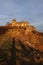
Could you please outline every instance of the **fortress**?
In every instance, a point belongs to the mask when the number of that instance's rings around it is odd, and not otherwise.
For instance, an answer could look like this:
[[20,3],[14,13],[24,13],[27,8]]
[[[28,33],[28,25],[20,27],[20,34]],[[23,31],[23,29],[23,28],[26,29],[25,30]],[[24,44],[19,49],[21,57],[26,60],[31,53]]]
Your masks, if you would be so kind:
[[11,27],[22,28],[26,29],[26,32],[29,31],[35,30],[35,27],[31,25],[30,24],[29,22],[25,21],[18,22],[14,19],[10,22],[12,23],[8,23],[7,26],[11,28]]
[[30,25],[29,22],[24,21],[18,22],[14,19],[13,18],[12,22],[7,24],[9,26],[14,26],[21,27],[25,27],[29,25]]

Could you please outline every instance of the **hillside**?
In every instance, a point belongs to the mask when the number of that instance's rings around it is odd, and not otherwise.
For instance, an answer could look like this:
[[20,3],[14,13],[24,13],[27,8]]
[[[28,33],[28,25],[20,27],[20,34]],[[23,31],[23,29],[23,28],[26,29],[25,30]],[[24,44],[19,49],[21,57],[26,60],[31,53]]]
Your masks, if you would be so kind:
[[[27,65],[28,65],[28,61],[29,61],[29,59],[31,59],[31,58],[35,58],[35,61],[34,60],[31,60],[32,63],[34,63],[35,62],[38,63],[38,62],[40,63],[41,62],[43,63],[43,33],[41,33],[36,30],[36,28],[34,26],[29,25],[28,26],[27,25],[23,27],[23,26],[20,27],[20,25],[19,26],[2,26],[0,27],[0,49],[1,49],[1,52],[3,50],[4,52],[1,55],[4,53],[4,54],[7,54],[8,58],[11,56],[11,54],[10,52],[8,49],[12,48],[12,45],[13,43],[12,42],[13,42],[13,38],[15,38],[15,40],[16,42],[15,43],[16,45],[15,45],[16,49],[18,49],[16,50],[18,53],[17,54],[18,57],[20,57],[20,59],[17,60],[17,65],[23,65],[23,64],[19,64],[20,62],[24,61],[25,59],[26,63],[27,63]],[[34,57],[34,54],[36,54],[36,56],[39,55],[39,59],[38,59]],[[22,58],[23,57],[22,52],[23,52],[24,55],[25,56],[24,59]],[[27,56],[25,56],[25,53],[27,54]],[[19,49],[21,53],[19,53]],[[32,53],[33,55],[31,55],[31,56],[30,55]],[[22,61],[19,60],[22,59]],[[5,49],[7,49],[7,51]],[[28,56],[29,58],[27,58]],[[5,63],[4,65],[6,65]],[[20,40],[18,41],[18,40]],[[19,44],[21,44],[19,45]],[[21,50],[23,50],[21,51]],[[42,55],[40,56],[40,55]],[[20,24],[21,24],[21,23]],[[17,50],[18,50],[18,51]],[[29,56],[30,56],[30,57]],[[26,58],[25,58],[26,57]],[[10,60],[10,59],[9,59]],[[25,63],[25,62],[24,62]]]
[[[24,41],[24,45],[26,42],[26,46],[27,45],[33,46],[32,47],[37,49],[43,51],[43,34],[33,30],[34,31],[28,31],[29,29],[28,30],[24,28],[18,28],[12,27],[14,28],[9,28],[11,29],[7,28],[9,29],[5,28],[7,29],[2,31],[4,32],[0,31],[1,32],[0,37],[0,44],[1,42],[0,46],[4,44],[5,44],[6,40],[7,42],[11,40],[12,40],[13,36],[14,37],[17,39],[20,39],[23,43]],[[3,45],[3,47],[4,47],[4,46]]]

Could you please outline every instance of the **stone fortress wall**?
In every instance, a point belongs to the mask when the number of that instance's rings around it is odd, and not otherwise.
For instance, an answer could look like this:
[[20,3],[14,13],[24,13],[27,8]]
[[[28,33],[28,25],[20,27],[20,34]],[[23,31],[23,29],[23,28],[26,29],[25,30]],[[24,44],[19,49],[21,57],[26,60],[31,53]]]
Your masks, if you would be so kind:
[[18,22],[14,19],[13,21],[12,19],[12,24],[11,22],[12,26],[21,26],[22,27],[30,25],[29,22],[24,21]]
[[10,22],[12,23],[8,23],[7,26],[14,27],[14,26],[18,28],[23,27],[21,28],[26,28],[27,31],[31,30],[35,30],[35,27],[31,25],[30,24],[29,22],[25,21],[18,22],[14,19]]

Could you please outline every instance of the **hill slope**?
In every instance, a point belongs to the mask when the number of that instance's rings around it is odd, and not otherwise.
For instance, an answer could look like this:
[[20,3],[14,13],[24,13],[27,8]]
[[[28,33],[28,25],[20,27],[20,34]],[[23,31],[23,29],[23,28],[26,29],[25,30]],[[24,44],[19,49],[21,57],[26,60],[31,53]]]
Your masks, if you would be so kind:
[[[23,28],[16,28],[14,27],[10,29],[8,27],[8,29],[3,31],[0,35],[0,44],[1,42],[0,47],[3,46],[2,48],[4,48],[5,43],[13,40],[12,39],[14,36],[16,39],[20,39],[25,45],[29,45],[32,46],[32,47],[37,49],[43,51],[43,32],[42,34],[38,32],[35,30],[30,31],[28,28],[28,30]],[[0,30],[0,32],[1,32],[1,31]],[[4,33],[3,34],[3,32],[4,32]]]
[[[43,65],[43,33],[40,33],[37,30],[35,30],[35,28],[33,29],[31,25],[27,27],[20,27],[18,28],[18,27],[6,27],[5,25],[4,27],[0,27],[0,48],[2,53],[2,50],[5,51],[2,54],[0,54],[0,57],[1,55],[3,56],[4,55],[5,56],[6,53],[9,61],[11,56],[11,52],[10,52],[11,50],[8,50],[12,48],[12,45],[13,43],[12,42],[13,42],[13,38],[15,38],[15,40],[16,42],[15,43],[16,44],[15,47],[16,47],[16,51],[17,51],[17,58],[19,59],[16,61],[17,62],[17,65],[23,65],[24,64],[26,65],[26,64],[29,65],[29,63],[34,63],[35,62],[35,63],[39,63],[42,62]],[[34,58],[35,58],[35,61],[34,61]],[[29,60],[32,60],[29,62]],[[38,59],[36,57],[38,57]],[[27,62],[25,63],[25,61]],[[3,57],[6,58],[6,57]],[[22,63],[22,64],[19,64]],[[3,64],[6,65],[6,64]],[[26,55],[26,54],[28,54]],[[22,59],[22,61],[21,60]],[[7,60],[6,61],[7,62]],[[24,61],[24,60],[26,60]],[[18,41],[19,40],[19,41]],[[20,45],[19,45],[20,44]],[[24,57],[24,58],[23,58]],[[33,58],[33,59],[32,58]],[[23,61],[23,62],[22,61]],[[3,62],[4,63],[4,62]],[[24,62],[24,63],[23,63]]]

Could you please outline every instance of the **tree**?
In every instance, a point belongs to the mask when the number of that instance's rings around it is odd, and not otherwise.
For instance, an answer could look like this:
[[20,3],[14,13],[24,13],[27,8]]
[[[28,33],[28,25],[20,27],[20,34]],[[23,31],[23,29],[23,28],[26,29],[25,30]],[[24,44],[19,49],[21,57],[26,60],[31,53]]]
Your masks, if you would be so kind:
[[15,38],[13,38],[12,45],[11,53],[11,57],[10,64],[8,65],[12,65],[16,64],[16,54],[15,43]]

